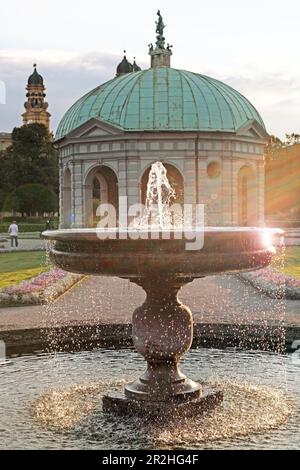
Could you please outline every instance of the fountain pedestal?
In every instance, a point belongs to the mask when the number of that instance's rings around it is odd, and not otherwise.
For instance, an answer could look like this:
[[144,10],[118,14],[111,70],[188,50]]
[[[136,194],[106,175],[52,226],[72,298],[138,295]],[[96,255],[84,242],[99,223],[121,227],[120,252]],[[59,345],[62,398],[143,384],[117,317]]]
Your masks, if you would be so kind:
[[[147,294],[146,300],[142,306],[136,309],[133,315],[133,341],[136,349],[147,360],[147,370],[140,378],[125,387],[125,394],[118,396],[108,395],[103,398],[103,410],[124,414],[133,413],[158,417],[173,417],[194,415],[213,408],[222,402],[222,391],[210,391],[198,383],[191,380],[183,375],[178,367],[181,356],[188,351],[192,343],[193,329],[192,315],[189,309],[178,300],[177,293],[182,286],[196,278],[217,274],[234,273],[262,268],[269,265],[275,252],[272,242],[273,237],[282,237],[282,231],[275,229],[250,228],[246,227],[204,228],[199,227],[183,234],[181,230],[152,232],[120,230],[115,228],[110,231],[98,229],[73,229],[44,232],[44,237],[50,241],[49,254],[52,261],[58,266],[68,271],[94,275],[115,276],[128,279],[143,287]],[[204,244],[202,248],[187,249],[187,241],[204,239]]]
[[201,384],[193,381],[185,376],[179,369],[180,357],[190,349],[193,337],[193,322],[191,310],[179,301],[178,292],[183,285],[194,280],[191,278],[152,276],[148,278],[139,278],[132,281],[143,287],[147,295],[144,304],[136,309],[133,314],[132,326],[133,330],[133,342],[136,349],[147,360],[147,370],[141,377],[125,387],[125,396],[108,395],[103,398],[103,409],[110,412],[143,414],[155,416],[173,414],[176,408],[176,414],[190,415],[210,409],[223,402],[222,392],[204,390]]

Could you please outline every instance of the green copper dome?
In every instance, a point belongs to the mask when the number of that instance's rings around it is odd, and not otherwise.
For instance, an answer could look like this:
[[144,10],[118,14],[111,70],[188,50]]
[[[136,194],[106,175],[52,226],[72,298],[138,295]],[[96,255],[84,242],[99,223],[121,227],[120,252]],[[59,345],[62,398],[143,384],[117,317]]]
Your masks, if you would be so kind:
[[252,104],[241,94],[226,84],[207,76],[167,67],[159,67],[126,74],[113,79],[99,86],[82,97],[67,111],[60,123],[55,138],[60,139],[92,118],[95,118],[115,126],[125,131],[213,131],[234,132],[249,120],[255,119],[261,126],[265,127],[261,117]]

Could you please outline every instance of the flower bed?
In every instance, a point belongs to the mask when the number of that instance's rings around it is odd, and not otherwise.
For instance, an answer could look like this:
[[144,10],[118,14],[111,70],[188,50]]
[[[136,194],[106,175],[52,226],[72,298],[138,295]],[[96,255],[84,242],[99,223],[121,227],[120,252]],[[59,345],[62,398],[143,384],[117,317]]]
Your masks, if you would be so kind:
[[84,276],[72,273],[68,273],[60,269],[53,269],[42,273],[28,280],[23,281],[16,285],[6,287],[0,290],[0,306],[25,305],[34,305],[47,303],[52,301],[67,290]]
[[239,274],[240,277],[248,282],[260,291],[266,294],[272,298],[284,298],[294,300],[300,300],[300,278],[296,278],[283,273],[272,268],[268,267],[260,270],[244,273]]
[[0,293],[3,288],[5,288],[18,285],[21,282],[32,278],[37,276],[43,272],[49,270],[45,267],[35,267],[37,268],[23,269],[17,271],[0,273]]

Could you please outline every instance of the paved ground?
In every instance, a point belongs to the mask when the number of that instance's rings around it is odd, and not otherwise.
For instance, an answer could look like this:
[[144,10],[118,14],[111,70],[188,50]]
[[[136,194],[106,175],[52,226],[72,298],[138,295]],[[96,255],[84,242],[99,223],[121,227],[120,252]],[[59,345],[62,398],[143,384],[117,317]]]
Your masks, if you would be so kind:
[[[114,278],[89,276],[85,278],[78,284],[49,306],[42,306],[7,308],[0,308],[0,331],[40,327],[60,326],[71,324],[91,324],[130,323],[133,309],[142,303],[145,297],[144,291],[139,287],[125,280]],[[215,276],[197,280],[181,289],[180,299],[192,309],[195,323],[220,323],[257,324],[261,325],[270,324],[276,324],[283,319],[287,325],[295,325],[300,326],[300,301],[286,301],[270,299],[234,276]]]
[[44,249],[44,244],[43,240],[39,239],[40,238],[34,239],[35,238],[29,239],[25,239],[19,238],[19,244],[18,248],[13,248],[12,250],[11,245],[10,238],[6,236],[7,237],[0,236],[0,240],[6,239],[5,240],[7,241],[4,242],[0,241],[0,253],[4,252],[19,251],[31,251],[40,250]]

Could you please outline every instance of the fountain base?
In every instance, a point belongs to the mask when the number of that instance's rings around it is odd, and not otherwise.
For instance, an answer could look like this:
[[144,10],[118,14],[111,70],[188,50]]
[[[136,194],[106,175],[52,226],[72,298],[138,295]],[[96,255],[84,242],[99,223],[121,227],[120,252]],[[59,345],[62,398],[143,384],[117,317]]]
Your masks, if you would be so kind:
[[214,389],[205,385],[200,397],[192,399],[191,398],[186,401],[170,400],[168,402],[156,400],[157,401],[139,400],[125,397],[120,393],[112,393],[104,396],[102,401],[104,413],[113,413],[119,415],[132,415],[151,420],[152,419],[158,420],[187,418],[200,415],[212,411],[217,407],[221,405],[223,401],[223,391],[219,389]]
[[125,394],[126,398],[137,400],[156,401],[163,401],[167,402],[170,400],[175,403],[185,402],[193,399],[200,398],[202,394],[202,388],[201,384],[186,377],[178,368],[176,363],[163,363],[155,364],[155,367],[148,366],[147,370],[141,377],[125,386]]

